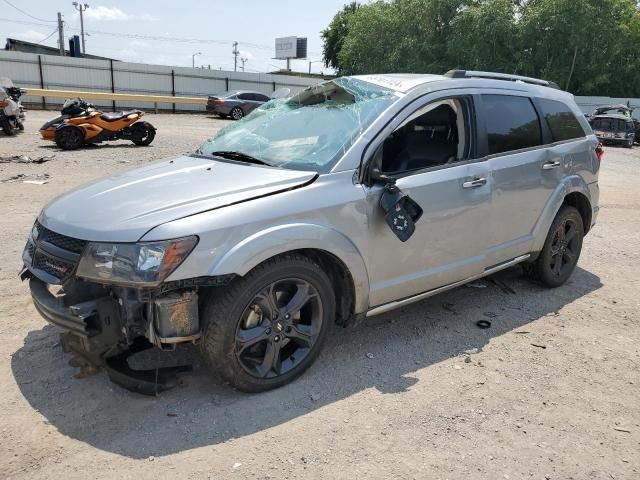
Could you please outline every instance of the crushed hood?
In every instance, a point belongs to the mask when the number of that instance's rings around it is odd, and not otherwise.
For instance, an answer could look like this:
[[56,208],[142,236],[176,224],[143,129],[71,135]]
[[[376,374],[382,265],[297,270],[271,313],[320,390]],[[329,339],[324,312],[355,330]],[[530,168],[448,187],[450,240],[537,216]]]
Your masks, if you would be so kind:
[[94,241],[132,242],[139,240],[147,231],[163,223],[187,216],[295,188],[311,182],[316,176],[316,172],[300,171],[243,164],[189,156],[183,156],[158,162],[144,167],[123,172],[79,187],[55,199],[44,208],[39,219],[41,224],[54,231],[71,237]]

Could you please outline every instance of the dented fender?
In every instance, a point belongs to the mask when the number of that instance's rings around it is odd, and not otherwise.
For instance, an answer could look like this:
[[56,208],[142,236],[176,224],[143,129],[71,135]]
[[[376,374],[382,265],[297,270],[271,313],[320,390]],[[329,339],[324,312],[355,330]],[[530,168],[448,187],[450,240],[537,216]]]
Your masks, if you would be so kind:
[[231,248],[225,253],[213,261],[208,270],[208,276],[215,276],[231,274],[245,275],[255,267],[266,260],[280,254],[300,249],[314,249],[326,251],[341,260],[350,272],[354,282],[355,297],[354,301],[355,313],[363,313],[368,309],[369,279],[364,258],[356,246],[348,237],[334,229],[323,225],[308,223],[295,223],[270,227],[251,235]]

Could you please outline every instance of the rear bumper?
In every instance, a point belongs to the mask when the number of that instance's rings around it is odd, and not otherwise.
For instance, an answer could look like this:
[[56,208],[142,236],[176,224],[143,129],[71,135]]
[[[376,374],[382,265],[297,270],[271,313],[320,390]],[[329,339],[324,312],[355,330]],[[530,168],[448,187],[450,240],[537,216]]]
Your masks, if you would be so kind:
[[597,139],[604,144],[621,144],[626,143],[630,140],[633,140],[634,136],[626,137],[607,137],[595,135]]

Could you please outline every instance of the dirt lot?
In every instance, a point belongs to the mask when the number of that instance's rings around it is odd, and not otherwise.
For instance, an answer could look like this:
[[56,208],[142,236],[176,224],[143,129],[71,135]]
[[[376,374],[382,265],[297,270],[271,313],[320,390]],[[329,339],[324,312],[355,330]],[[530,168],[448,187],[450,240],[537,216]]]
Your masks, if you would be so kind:
[[[0,477],[25,479],[54,478],[179,478],[183,479],[238,478],[596,479],[640,479],[640,247],[640,149],[607,149],[601,174],[602,208],[597,227],[587,236],[579,267],[568,284],[556,290],[545,290],[522,279],[517,268],[498,277],[517,293],[507,293],[491,282],[480,282],[485,288],[464,287],[372,320],[354,329],[335,329],[319,361],[299,380],[284,388],[260,395],[245,395],[212,383],[201,369],[184,378],[183,385],[156,398],[139,396],[111,384],[104,373],[78,380],[59,344],[57,329],[46,324],[32,307],[26,286],[17,279],[23,245],[36,215],[46,201],[82,182],[175,153],[191,150],[225,122],[197,115],[147,116],[158,128],[157,140],[148,149],[114,144],[67,153],[41,141],[35,131],[52,112],[30,112],[25,133],[13,138],[0,136],[0,155],[56,155],[52,161],[38,165],[0,164],[0,181],[22,173],[34,180],[49,175],[49,184],[0,183],[0,242],[0,364]],[[477,329],[475,321],[490,317],[494,325],[488,330]]]

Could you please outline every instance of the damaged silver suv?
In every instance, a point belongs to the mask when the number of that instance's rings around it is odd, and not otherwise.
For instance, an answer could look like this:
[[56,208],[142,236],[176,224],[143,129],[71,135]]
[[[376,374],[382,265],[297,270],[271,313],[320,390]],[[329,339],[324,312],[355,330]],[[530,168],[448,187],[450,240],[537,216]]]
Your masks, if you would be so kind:
[[62,346],[87,364],[104,367],[115,382],[145,393],[171,386],[172,373],[164,370],[131,370],[126,360],[131,353],[147,348],[171,350],[180,342],[195,342],[209,367],[239,390],[257,392],[281,386],[301,374],[318,356],[330,326],[380,314],[522,262],[530,275],[549,288],[562,285],[574,271],[585,235],[595,223],[598,207],[598,174],[602,150],[571,95],[544,80],[482,72],[454,71],[444,75],[377,75],[339,78],[308,88],[290,98],[267,103],[242,120],[224,128],[192,154],[161,161],[90,183],[55,199],[42,210],[25,246],[23,279],[29,279],[34,305],[46,320],[65,329]]

